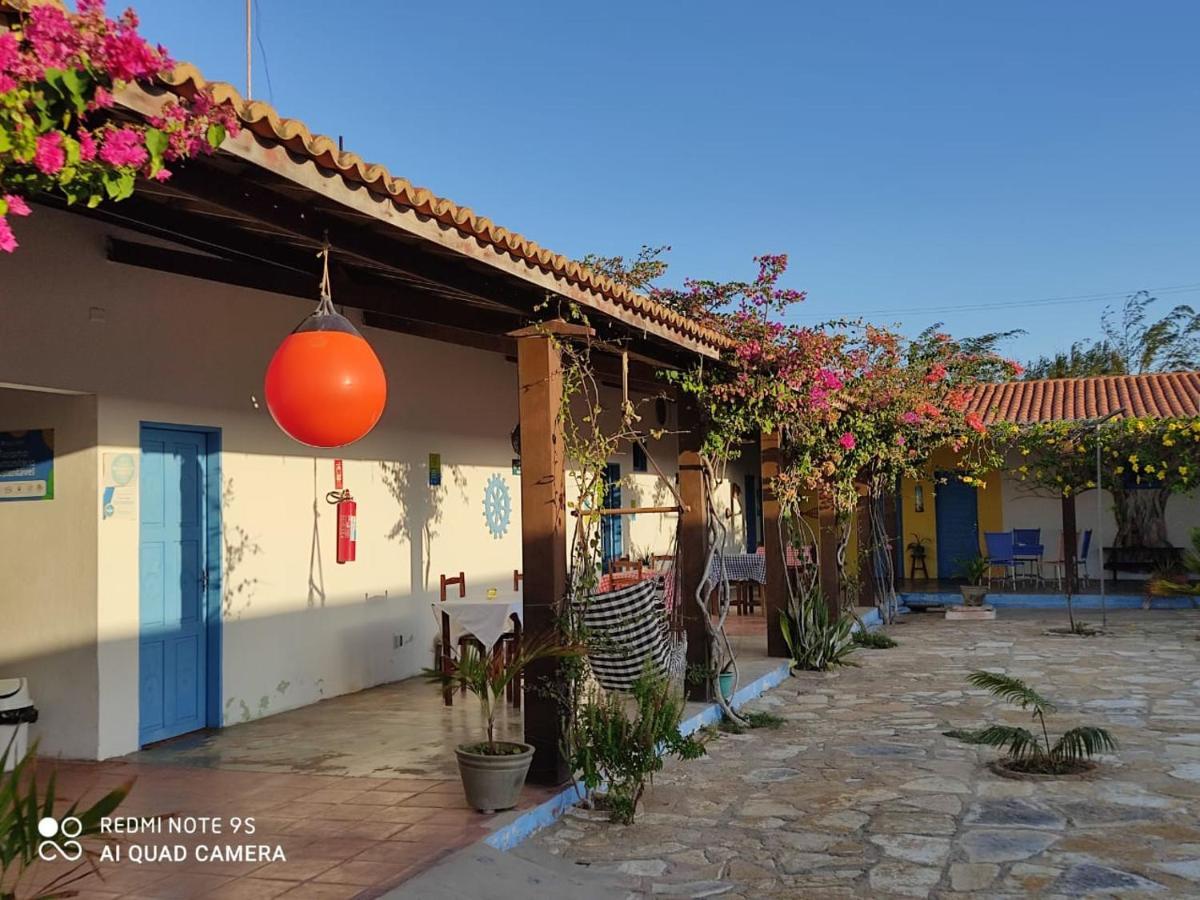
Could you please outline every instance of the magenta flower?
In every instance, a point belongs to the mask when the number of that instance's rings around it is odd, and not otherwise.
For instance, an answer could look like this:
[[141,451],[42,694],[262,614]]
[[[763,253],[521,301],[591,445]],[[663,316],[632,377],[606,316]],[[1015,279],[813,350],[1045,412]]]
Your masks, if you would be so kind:
[[852,433],[846,432],[840,437],[839,442],[840,446],[847,451],[855,449],[856,445],[856,438]]
[[107,134],[99,151],[99,159],[115,167],[141,167],[150,157],[144,146],[142,135],[130,128],[122,128]]
[[38,4],[31,9],[24,33],[38,61],[47,68],[68,68],[71,64],[71,57],[78,51],[80,42],[79,36],[64,10],[52,4]]
[[5,31],[0,36],[0,73],[9,73],[14,71],[19,59],[19,45],[12,31]]
[[919,414],[913,411],[907,411],[901,415],[901,420],[904,424],[913,425],[917,424],[922,420]]
[[141,36],[131,29],[125,29],[116,33],[105,36],[102,49],[105,67],[114,79],[122,81],[130,81],[155,75],[164,70],[166,61],[159,53],[148,45]]
[[80,147],[80,159],[85,162],[89,162],[95,159],[97,152],[97,144],[92,134],[84,129],[80,129],[76,136]]
[[18,244],[5,217],[0,216],[0,250],[9,253],[13,253],[18,246]]
[[18,216],[28,216],[32,212],[23,197],[10,194],[3,197],[8,207],[8,214]]
[[38,137],[36,143],[34,163],[39,171],[47,175],[53,175],[61,171],[65,164],[65,152],[61,146],[62,136],[61,132],[51,131]]

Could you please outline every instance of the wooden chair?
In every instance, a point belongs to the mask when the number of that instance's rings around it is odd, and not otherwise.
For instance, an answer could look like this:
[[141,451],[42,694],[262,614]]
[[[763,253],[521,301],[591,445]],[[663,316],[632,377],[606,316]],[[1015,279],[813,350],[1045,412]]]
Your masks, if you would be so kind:
[[643,580],[644,565],[641,560],[631,560],[627,558],[614,559],[610,564],[610,574],[615,582],[630,583]]
[[[453,670],[453,660],[450,650],[450,624],[448,616],[443,612],[442,619],[441,661],[441,669],[443,673],[448,674]],[[465,575],[461,570],[456,577],[449,577],[442,573],[440,577],[440,602],[446,602],[448,596],[447,587],[458,585],[458,598],[464,598],[466,593]],[[448,685],[443,688],[443,699],[445,705],[452,705],[453,697],[453,688]],[[473,639],[467,635],[462,635],[459,640],[459,654]],[[465,685],[461,691],[465,694]]]

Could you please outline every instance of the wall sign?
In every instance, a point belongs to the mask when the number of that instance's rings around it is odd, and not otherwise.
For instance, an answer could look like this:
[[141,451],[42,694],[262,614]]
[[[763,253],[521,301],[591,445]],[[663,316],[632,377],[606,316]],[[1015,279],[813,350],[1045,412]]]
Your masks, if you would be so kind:
[[0,432],[0,501],[37,500],[48,500],[54,498],[53,459],[53,428],[26,431]]
[[136,515],[136,456],[132,453],[105,453],[102,457],[103,473],[102,496],[102,520],[114,519],[125,520],[134,520]]
[[430,453],[428,457],[429,481],[429,486],[440,486],[442,482],[442,475],[440,454],[436,453]]

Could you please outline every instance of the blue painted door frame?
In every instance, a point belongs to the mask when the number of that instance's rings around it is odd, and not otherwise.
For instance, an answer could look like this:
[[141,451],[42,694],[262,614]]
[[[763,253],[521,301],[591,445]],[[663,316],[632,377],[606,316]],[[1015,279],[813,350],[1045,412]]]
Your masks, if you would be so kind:
[[944,579],[961,577],[961,568],[964,561],[980,555],[978,523],[977,491],[975,487],[964,483],[956,472],[939,472],[935,496],[938,579]]
[[217,429],[158,423],[142,423],[140,436],[141,464],[139,516],[139,744],[143,745],[221,723],[221,574],[220,433]]
[[751,554],[756,553],[759,541],[758,536],[759,497],[757,484],[758,480],[755,475],[747,473],[744,478],[743,509],[744,514],[746,541],[746,553]]
[[[602,558],[603,570],[607,572],[611,561],[620,558],[624,553],[623,544],[622,517],[618,516],[601,516]],[[619,463],[609,463],[606,467],[604,477],[604,508],[615,509],[621,507],[621,473]]]

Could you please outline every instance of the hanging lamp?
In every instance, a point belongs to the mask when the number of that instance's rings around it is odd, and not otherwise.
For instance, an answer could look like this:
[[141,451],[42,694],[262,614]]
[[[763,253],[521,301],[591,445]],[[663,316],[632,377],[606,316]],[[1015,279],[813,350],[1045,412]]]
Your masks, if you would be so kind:
[[387,390],[386,379],[381,363],[369,344],[347,318],[336,312],[332,303],[329,273],[329,246],[327,242],[320,253],[323,263],[319,305],[278,347],[268,367],[265,378],[265,395],[268,408],[277,425],[294,440],[313,447],[330,448],[351,444],[369,433],[379,420],[385,407]]

